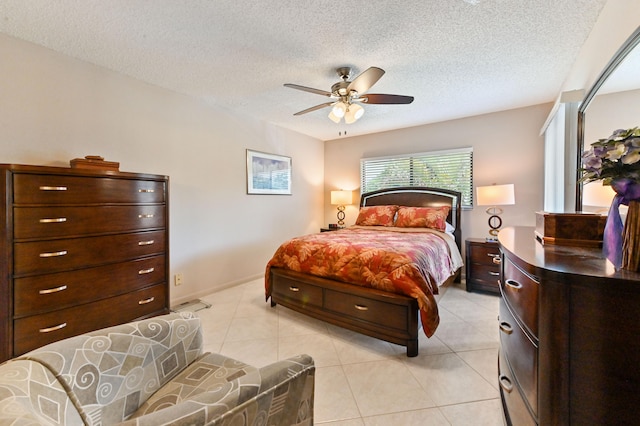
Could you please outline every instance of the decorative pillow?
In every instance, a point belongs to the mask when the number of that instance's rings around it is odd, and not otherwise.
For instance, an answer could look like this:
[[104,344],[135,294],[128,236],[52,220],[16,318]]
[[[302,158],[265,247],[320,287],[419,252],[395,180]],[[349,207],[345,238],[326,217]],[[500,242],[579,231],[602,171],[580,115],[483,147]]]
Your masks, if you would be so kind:
[[393,226],[395,215],[398,209],[398,205],[381,205],[377,206],[361,207],[356,221],[356,225],[375,226]]
[[441,231],[445,231],[446,227],[446,219],[450,210],[450,206],[443,206],[439,207],[399,207],[395,226],[400,227],[423,227],[435,229]]

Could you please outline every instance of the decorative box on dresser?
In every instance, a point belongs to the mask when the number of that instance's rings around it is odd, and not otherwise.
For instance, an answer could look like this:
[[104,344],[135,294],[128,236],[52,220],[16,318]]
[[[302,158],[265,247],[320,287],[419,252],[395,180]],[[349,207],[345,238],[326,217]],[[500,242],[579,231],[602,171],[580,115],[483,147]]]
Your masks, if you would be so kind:
[[500,331],[499,380],[501,398],[507,423],[514,425],[605,425],[636,424],[640,418],[640,311],[640,273],[616,269],[603,257],[601,249],[542,244],[536,240],[533,227],[515,227],[501,230],[499,240],[502,257],[500,289],[503,297],[500,302],[499,327]]
[[487,241],[486,239],[472,238],[465,239],[465,249],[466,259],[465,263],[466,285],[466,291],[483,291],[498,294],[500,293],[499,287],[500,265],[499,267],[500,252],[497,241]]
[[168,247],[168,176],[74,168],[13,165],[0,165],[0,203],[3,219],[0,238],[0,362],[54,341],[113,325],[169,312]]

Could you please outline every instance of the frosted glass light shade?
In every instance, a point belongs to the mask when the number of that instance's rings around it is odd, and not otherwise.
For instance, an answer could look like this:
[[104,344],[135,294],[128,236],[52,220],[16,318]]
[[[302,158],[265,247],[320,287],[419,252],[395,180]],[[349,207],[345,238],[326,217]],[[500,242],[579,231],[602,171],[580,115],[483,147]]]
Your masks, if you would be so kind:
[[341,117],[336,116],[333,112],[333,110],[332,109],[328,116],[329,119],[333,121],[333,122],[337,124],[341,121]]
[[356,104],[350,104],[344,116],[345,122],[347,124],[351,124],[358,120],[364,114],[364,110],[360,105]]
[[347,105],[343,102],[338,102],[333,106],[332,111],[333,115],[337,117],[342,118],[347,110]]

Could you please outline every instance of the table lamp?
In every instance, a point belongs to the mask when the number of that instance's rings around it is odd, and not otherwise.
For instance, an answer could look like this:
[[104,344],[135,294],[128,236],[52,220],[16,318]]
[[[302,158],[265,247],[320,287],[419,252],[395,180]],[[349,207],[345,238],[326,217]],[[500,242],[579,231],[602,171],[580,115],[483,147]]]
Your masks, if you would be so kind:
[[496,241],[498,233],[502,224],[502,220],[500,216],[504,211],[496,206],[505,205],[515,205],[514,184],[495,185],[477,187],[477,206],[489,206],[486,211],[490,216],[488,220],[489,230],[490,236],[485,239],[488,241]]
[[338,191],[331,191],[331,205],[337,205],[337,210],[338,228],[344,228],[345,211],[345,205],[352,204],[353,200],[353,191],[340,190]]

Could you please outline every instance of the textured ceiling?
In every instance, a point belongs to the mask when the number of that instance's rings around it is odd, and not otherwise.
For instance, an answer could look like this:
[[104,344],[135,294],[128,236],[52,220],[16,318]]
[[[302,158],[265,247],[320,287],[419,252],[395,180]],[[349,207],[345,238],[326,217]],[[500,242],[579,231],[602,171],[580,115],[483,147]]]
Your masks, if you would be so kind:
[[[1,0],[0,5],[0,32],[16,37],[171,90],[199,98],[208,103],[261,119],[324,140],[338,138],[339,131],[354,136],[554,101],[606,0],[353,0],[346,2],[319,0],[55,0]],[[327,101],[323,96],[282,87],[285,82],[326,90],[339,80],[334,68],[352,66],[355,75],[373,65],[384,69],[386,73],[369,92],[411,95],[416,99],[411,105],[364,105],[366,115],[353,125],[336,124],[327,119],[328,108],[294,117],[293,113]]]

